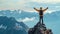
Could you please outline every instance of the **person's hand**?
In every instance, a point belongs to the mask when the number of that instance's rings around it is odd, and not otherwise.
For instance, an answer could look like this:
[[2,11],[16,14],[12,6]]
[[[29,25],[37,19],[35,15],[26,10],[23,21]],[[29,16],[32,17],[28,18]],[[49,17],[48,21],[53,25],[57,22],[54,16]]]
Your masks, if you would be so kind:
[[35,7],[34,8],[35,10]]
[[47,8],[48,10],[48,7]]

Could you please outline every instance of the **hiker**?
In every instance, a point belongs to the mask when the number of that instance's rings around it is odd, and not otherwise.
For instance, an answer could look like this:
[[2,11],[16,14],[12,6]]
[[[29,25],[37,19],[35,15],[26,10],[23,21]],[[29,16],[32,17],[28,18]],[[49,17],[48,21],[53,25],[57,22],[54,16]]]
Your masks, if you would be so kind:
[[[47,6],[47,8],[43,10],[41,6],[39,10],[35,8],[34,8],[38,13],[39,11],[39,15],[40,19],[39,17],[40,23],[44,24],[43,23],[43,12],[45,12],[48,8]],[[41,21],[42,21],[42,22],[41,23]]]

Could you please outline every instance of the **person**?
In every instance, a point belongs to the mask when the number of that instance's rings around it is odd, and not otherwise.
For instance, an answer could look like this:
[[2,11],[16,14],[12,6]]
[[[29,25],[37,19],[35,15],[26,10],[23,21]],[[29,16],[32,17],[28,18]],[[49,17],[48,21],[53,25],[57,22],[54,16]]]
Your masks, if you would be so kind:
[[[43,11],[44,13],[48,8],[47,6],[47,8],[43,10],[41,6],[39,10],[34,7],[34,8],[38,13],[39,11],[39,16],[40,18],[39,19],[41,23],[43,24]],[[41,22],[41,21],[42,21],[42,22]]]

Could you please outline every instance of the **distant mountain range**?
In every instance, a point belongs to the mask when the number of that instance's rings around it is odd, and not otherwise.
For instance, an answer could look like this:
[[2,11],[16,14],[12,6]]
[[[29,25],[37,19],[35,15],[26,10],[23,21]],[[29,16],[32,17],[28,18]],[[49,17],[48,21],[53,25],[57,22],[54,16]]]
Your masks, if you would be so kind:
[[[23,10],[1,10],[0,12],[0,16],[3,16],[14,17],[17,19],[22,18],[20,19],[24,19],[25,17],[32,18],[30,17],[35,17],[36,20],[38,20],[39,16],[38,17],[38,13],[34,12],[27,12]],[[46,21],[50,21],[55,20],[53,21],[58,20],[56,21],[60,20],[60,11],[58,11],[60,10],[56,11],[50,14],[48,13],[44,15],[44,20]]]
[[27,12],[23,10],[12,10],[14,11],[8,10],[1,10],[0,12],[0,16],[3,16],[14,17],[18,19],[19,18],[21,18],[30,17],[28,18],[33,17],[39,15],[36,13]]
[[29,34],[27,33],[28,29],[28,26],[26,25],[22,22],[15,21],[17,20],[13,17],[0,16],[0,34]]
[[[25,19],[26,17],[30,18],[35,17],[35,20],[34,21],[38,20],[39,18],[39,17],[38,13],[34,12],[29,12],[22,10],[1,10],[0,12],[0,16],[2,16],[13,17],[18,20],[18,19],[22,18],[20,19]],[[59,23],[60,17],[60,11],[58,11],[60,10],[56,11],[52,13],[48,14],[50,13],[45,14],[44,17],[44,21],[48,22],[46,21],[50,22],[53,22],[58,21]],[[39,21],[37,21],[37,22],[38,22]]]
[[[38,17],[38,13],[34,12],[27,12],[23,10],[1,10],[0,12],[0,16],[3,16],[14,17],[17,19],[21,18],[24,19],[26,17],[31,18],[32,17],[36,17],[37,20],[39,16]],[[46,21],[50,20],[48,21],[52,20],[50,21],[55,20],[57,20],[55,19],[60,20],[60,11],[56,11],[50,14],[48,13],[44,15],[44,19],[46,19]]]

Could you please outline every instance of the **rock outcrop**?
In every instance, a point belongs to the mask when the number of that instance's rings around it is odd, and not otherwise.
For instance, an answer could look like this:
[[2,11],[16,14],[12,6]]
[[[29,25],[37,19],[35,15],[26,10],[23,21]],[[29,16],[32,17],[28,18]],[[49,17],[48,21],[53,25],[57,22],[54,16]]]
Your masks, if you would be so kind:
[[28,34],[53,34],[51,29],[46,29],[48,28],[44,25],[46,24],[41,24],[39,21],[34,27],[29,29]]

